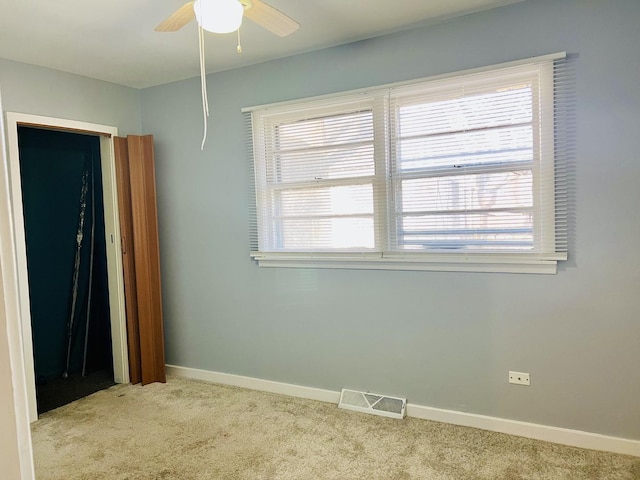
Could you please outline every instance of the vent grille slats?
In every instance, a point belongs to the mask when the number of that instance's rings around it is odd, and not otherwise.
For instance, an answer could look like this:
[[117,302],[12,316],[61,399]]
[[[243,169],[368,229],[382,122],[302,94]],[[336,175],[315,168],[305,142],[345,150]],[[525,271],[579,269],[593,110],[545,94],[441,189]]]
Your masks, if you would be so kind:
[[340,400],[338,406],[340,408],[378,415],[393,418],[403,419],[406,415],[406,399],[367,392],[363,392],[346,389],[342,389]]

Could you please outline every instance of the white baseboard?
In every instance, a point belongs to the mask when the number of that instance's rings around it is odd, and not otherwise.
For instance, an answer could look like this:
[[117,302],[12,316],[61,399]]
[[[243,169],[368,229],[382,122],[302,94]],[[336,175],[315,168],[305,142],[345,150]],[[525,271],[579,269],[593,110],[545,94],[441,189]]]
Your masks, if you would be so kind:
[[166,365],[166,373],[182,377],[241,387],[249,389],[297,397],[338,404],[341,392],[337,392],[310,387],[296,385],[231,374],[210,371],[170,365]]
[[640,457],[640,441],[609,436],[576,430],[531,423],[507,419],[423,406],[407,404],[407,415],[412,417],[493,431],[555,443],[582,448],[631,455]]
[[[494,417],[417,405],[407,403],[407,415],[411,417],[476,428],[582,448],[636,456],[640,457],[640,441],[575,430]],[[338,404],[340,396],[340,392],[223,373],[171,365],[167,365],[167,374],[256,390]]]

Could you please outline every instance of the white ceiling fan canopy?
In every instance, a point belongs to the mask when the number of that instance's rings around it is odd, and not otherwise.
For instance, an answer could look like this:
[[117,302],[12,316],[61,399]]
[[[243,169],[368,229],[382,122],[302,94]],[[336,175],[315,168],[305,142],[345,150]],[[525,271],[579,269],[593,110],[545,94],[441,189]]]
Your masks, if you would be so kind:
[[193,8],[197,22],[205,30],[215,33],[229,33],[238,30],[242,22],[244,7],[238,0],[196,0],[193,4]]

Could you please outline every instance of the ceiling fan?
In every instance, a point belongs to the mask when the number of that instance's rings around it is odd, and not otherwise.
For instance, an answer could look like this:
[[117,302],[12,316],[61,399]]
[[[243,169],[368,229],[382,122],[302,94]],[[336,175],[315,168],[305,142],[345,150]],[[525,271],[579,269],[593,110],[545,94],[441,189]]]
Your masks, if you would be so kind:
[[281,37],[288,36],[297,30],[300,26],[297,22],[275,8],[260,0],[195,0],[185,4],[177,10],[154,29],[159,32],[170,32],[179,30],[195,18],[200,26],[206,30],[218,33],[228,33],[238,29],[244,16],[271,32]]
[[201,85],[204,131],[201,150],[204,150],[207,133],[207,119],[209,115],[204,48],[204,30],[216,33],[228,33],[237,31],[238,37],[237,51],[241,54],[240,37],[240,27],[243,15],[269,31],[281,37],[288,36],[297,30],[300,26],[297,22],[273,7],[259,0],[194,0],[185,4],[157,26],[155,30],[159,32],[171,32],[179,30],[195,18],[198,24],[198,35]]

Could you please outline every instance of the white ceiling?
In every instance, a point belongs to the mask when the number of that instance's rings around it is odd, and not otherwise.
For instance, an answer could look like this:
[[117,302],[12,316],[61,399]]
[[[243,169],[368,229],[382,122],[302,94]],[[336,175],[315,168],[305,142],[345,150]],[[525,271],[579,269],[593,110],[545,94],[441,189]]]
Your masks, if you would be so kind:
[[[153,28],[188,0],[0,0],[0,57],[47,67],[137,88],[141,88],[193,77],[199,75],[197,31],[194,21],[176,33],[157,33]],[[280,38],[245,19],[241,29],[243,54],[236,54],[236,34],[206,34],[207,72],[219,71],[351,42],[516,2],[520,0],[266,0],[269,4],[298,21],[300,29],[289,37]]]

